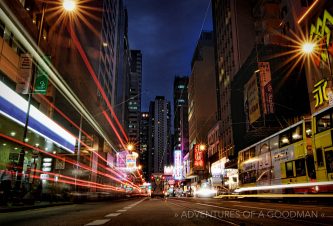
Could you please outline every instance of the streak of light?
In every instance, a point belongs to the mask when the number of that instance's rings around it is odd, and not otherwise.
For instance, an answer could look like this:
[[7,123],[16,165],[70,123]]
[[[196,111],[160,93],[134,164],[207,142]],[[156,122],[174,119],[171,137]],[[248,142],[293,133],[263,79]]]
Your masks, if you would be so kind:
[[252,187],[245,187],[237,189],[234,191],[236,192],[253,191],[267,190],[276,189],[295,188],[306,187],[325,186],[329,185],[333,185],[333,181],[326,181],[322,182],[315,182],[303,183],[291,184],[273,185],[262,186]]
[[1,5],[0,14],[0,18],[8,27],[16,38],[22,45],[33,57],[38,64],[48,75],[53,84],[62,94],[73,106],[87,121],[105,140],[112,148],[117,153],[117,149],[113,146],[111,141],[105,135],[105,133],[101,127],[92,116],[79,99],[69,87],[58,72],[53,65],[49,65],[44,59],[44,54],[36,44],[34,40],[16,18],[5,3],[2,1],[0,1],[0,7]]
[[[115,129],[113,124],[110,118],[106,112],[107,111],[103,111],[103,114],[104,116],[107,120],[113,129]],[[120,136],[116,130],[115,133],[117,137],[121,143],[121,144],[125,150],[126,148],[126,146]]]
[[54,158],[64,161],[73,165],[77,165],[81,168],[87,170],[91,172],[95,172],[100,175],[118,182],[122,184],[129,185],[134,188],[140,188],[136,185],[132,185],[134,184],[128,183],[127,183],[115,177],[105,173],[101,172],[97,170],[92,170],[92,168],[86,165],[81,163],[77,163],[76,161],[72,160],[70,160],[67,158],[56,155],[49,152],[47,152],[37,147],[31,145],[22,141],[16,139],[12,137],[0,133],[0,137],[11,141],[21,145],[45,154]]
[[[127,142],[128,138],[116,115],[111,104],[108,99],[106,94],[100,83],[92,66],[89,61],[87,56],[73,29],[69,28],[68,29],[71,37],[84,62],[94,81],[98,88],[99,92],[100,92],[112,115],[112,116],[115,120],[118,127],[121,131]],[[112,122],[109,124],[113,127],[116,134],[117,132]],[[120,139],[120,143],[124,143],[121,138]]]
[[310,12],[319,1],[320,0],[316,0],[316,1],[312,3],[312,4],[300,18],[300,20],[299,18],[297,22],[299,25]]
[[251,194],[247,195],[219,195],[213,198],[289,198],[287,197],[294,198],[332,198],[333,196],[333,194]]

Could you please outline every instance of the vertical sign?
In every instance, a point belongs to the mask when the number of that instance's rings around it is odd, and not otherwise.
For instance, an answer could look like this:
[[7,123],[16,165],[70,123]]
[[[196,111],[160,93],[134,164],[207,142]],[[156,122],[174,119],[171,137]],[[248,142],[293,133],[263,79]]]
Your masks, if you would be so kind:
[[126,157],[126,166],[127,170],[131,171],[135,169],[136,167],[136,157],[132,154],[127,154]]
[[259,93],[256,73],[254,73],[248,82],[245,84],[244,89],[244,102],[245,110],[247,114],[249,123],[251,124],[260,118],[261,114],[260,112],[259,101]]
[[260,85],[261,97],[263,109],[264,114],[267,114],[274,113],[273,104],[273,97],[271,81],[271,76],[270,63],[268,62],[258,62],[258,66],[260,79]]
[[18,93],[27,94],[29,93],[29,89],[31,81],[32,71],[32,58],[30,54],[26,53],[27,54],[21,54],[20,59],[20,72],[21,78],[22,80],[18,83],[17,87],[17,91]]
[[175,150],[174,153],[174,179],[177,180],[181,180],[182,178],[182,155],[181,150]]
[[129,153],[126,151],[119,151],[117,154],[117,167],[122,168],[126,168],[126,155]]
[[195,144],[194,147],[194,170],[204,170],[204,152],[200,150],[200,144]]

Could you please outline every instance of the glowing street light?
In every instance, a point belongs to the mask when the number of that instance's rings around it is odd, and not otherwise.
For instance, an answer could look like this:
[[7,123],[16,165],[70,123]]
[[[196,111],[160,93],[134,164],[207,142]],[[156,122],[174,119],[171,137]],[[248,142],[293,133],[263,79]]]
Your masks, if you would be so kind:
[[200,147],[200,151],[205,151],[206,149],[206,145],[204,144],[200,144],[199,149]]
[[64,0],[63,3],[63,7],[66,11],[70,12],[75,10],[76,6],[76,4],[75,0]]
[[308,54],[309,54],[313,53],[316,45],[315,43],[307,42],[306,42],[302,45],[302,49],[303,53]]
[[136,148],[135,147],[132,143],[128,143],[130,144],[127,144],[127,149],[128,151],[132,151]]

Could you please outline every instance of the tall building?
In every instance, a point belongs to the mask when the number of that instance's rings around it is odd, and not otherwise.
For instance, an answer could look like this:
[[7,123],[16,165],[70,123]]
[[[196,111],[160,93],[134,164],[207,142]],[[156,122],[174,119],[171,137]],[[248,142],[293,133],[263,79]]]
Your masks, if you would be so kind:
[[218,120],[220,120],[221,130],[219,157],[232,155],[234,146],[231,113],[231,83],[235,75],[250,53],[255,43],[254,23],[254,19],[252,16],[252,1],[232,0],[212,0],[212,8],[215,48],[216,69],[217,95],[217,112]]
[[[142,75],[142,54],[140,50],[131,50],[131,67],[129,81],[129,100],[127,101],[128,119],[128,133],[130,141],[132,141],[137,144],[139,143],[139,132],[140,128],[139,127],[141,108],[141,97]],[[139,148],[138,144],[136,148]]]
[[[82,179],[100,183],[117,184],[109,178],[102,176],[97,171],[107,172],[105,158],[112,159],[120,141],[114,136],[115,132],[110,126],[110,122],[114,123],[122,139],[126,136],[121,133],[121,126],[115,124],[117,119],[106,106],[108,101],[112,107],[116,102],[116,72],[119,64],[118,55],[120,38],[119,22],[120,14],[124,9],[121,0],[95,0],[87,2],[80,2],[80,10],[98,9],[93,17],[86,16],[85,23],[79,19],[71,27],[70,32],[58,21],[58,17],[50,14],[50,9],[54,9],[55,5],[51,2],[39,1],[28,1],[8,0],[0,2],[0,7],[3,11],[0,16],[0,42],[2,47],[0,52],[1,90],[1,97],[8,100],[13,97],[17,98],[21,101],[15,101],[10,113],[2,114],[9,104],[1,106],[0,121],[8,126],[4,132],[8,133],[12,129],[11,133],[14,138],[23,141],[32,147],[38,147],[38,150],[19,148],[9,141],[5,141],[7,147],[6,154],[0,156],[0,168],[8,162],[16,164],[25,172],[31,172],[32,167],[42,171],[43,158],[53,162],[46,172],[52,171],[73,177],[73,165],[68,162],[58,165],[59,156],[71,159],[78,159],[87,166],[91,166],[91,170],[85,169],[80,171]],[[27,135],[24,137],[24,127],[26,120],[26,110],[19,118],[15,118],[15,110],[28,108],[27,95],[21,96],[22,84],[26,83],[30,85],[28,78],[35,73],[35,66],[38,76],[35,80],[44,79],[41,83],[46,90],[42,93],[33,94],[31,100],[31,110],[28,122]],[[31,175],[24,173],[22,183],[31,183]],[[39,46],[43,53],[34,53],[36,46]],[[21,24],[26,29],[14,29]],[[63,25],[72,21],[64,19]],[[49,86],[44,86],[45,81],[49,82]],[[22,62],[26,66],[22,72]],[[62,14],[61,9],[55,13]],[[47,54],[48,62],[44,61]],[[94,23],[93,27],[88,24]],[[108,164],[113,165],[111,160]],[[75,156],[79,153],[80,157]]]
[[164,166],[170,163],[170,152],[171,147],[170,143],[171,125],[171,121],[170,112],[171,114],[170,102],[166,100],[164,96],[156,96],[155,100],[150,102],[149,111],[149,128],[148,161],[148,174],[160,172],[164,172]]
[[186,76],[180,77],[182,76],[176,76],[173,85],[173,95],[174,117],[174,141],[173,150],[182,150],[183,155],[187,154],[189,149],[188,134],[188,77]]
[[[191,173],[195,175],[203,170],[196,170],[194,164],[195,160],[194,149],[195,145],[200,143],[207,144],[207,136],[209,131],[216,121],[216,113],[217,113],[216,100],[215,67],[213,33],[211,32],[202,32],[197,44],[192,60],[191,67],[192,65],[192,73],[189,79],[188,90],[188,105],[189,137],[190,151],[191,169]],[[200,175],[201,180],[203,175]]]
[[130,65],[130,56],[131,58],[128,39],[128,14],[127,9],[123,6],[122,1],[119,6],[120,10],[118,39],[119,39],[118,46],[118,55],[117,59],[118,59],[116,75],[116,98],[115,111],[121,124],[126,128],[128,116],[127,106],[126,102],[129,98],[129,87]]
[[142,167],[142,171],[146,181],[148,181],[148,180],[150,176],[148,173],[148,155],[149,131],[149,112],[141,112],[140,119],[140,138],[139,142],[140,146],[139,157],[140,161],[139,163]]

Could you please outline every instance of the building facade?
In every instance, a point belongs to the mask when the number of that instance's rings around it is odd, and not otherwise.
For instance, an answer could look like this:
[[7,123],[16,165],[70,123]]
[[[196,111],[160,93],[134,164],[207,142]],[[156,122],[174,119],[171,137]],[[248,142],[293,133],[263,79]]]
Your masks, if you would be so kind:
[[170,164],[170,152],[171,146],[170,142],[171,126],[171,119],[170,115],[171,113],[170,102],[166,100],[164,96],[156,96],[155,100],[150,102],[149,111],[150,118],[149,119],[149,128],[148,161],[148,174],[160,172],[161,173],[165,172],[163,167]]
[[141,112],[140,119],[140,139],[139,143],[140,145],[140,149],[139,154],[140,164],[142,167],[142,172],[147,182],[150,176],[148,173],[148,155],[149,145],[148,147],[149,141],[149,112]]

